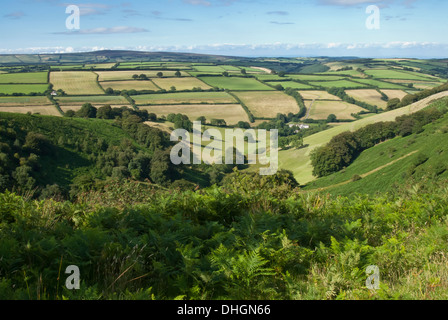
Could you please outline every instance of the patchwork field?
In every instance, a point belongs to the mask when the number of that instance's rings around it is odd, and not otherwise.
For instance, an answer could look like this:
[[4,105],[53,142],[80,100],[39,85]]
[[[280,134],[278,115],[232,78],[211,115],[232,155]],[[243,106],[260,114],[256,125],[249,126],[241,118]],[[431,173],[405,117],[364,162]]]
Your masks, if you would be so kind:
[[8,94],[10,95],[16,93],[29,94],[33,92],[37,93],[41,93],[45,92],[48,88],[48,84],[3,84],[1,85],[0,86],[0,93]]
[[363,89],[359,90],[346,90],[346,93],[350,96],[357,100],[368,103],[372,105],[375,105],[381,108],[385,109],[387,106],[387,102],[381,99],[381,95],[377,90],[371,89]]
[[194,88],[200,88],[204,90],[211,89],[211,87],[203,82],[196,78],[190,77],[186,77],[182,78],[153,78],[152,81],[159,87],[166,90],[170,90],[173,85],[177,90],[191,90]]
[[96,81],[97,77],[95,73],[87,71],[64,71],[62,72],[51,72],[50,77],[50,81],[54,86],[55,90],[61,89],[67,94],[71,95],[75,95],[104,94],[104,92],[99,86]]
[[112,96],[103,95],[99,96],[81,96],[61,97],[55,98],[61,106],[83,105],[85,103],[90,103],[95,106],[100,105],[127,105],[130,103],[122,96]]
[[365,73],[379,79],[397,79],[418,80],[427,80],[432,78],[431,76],[427,75],[419,75],[414,73],[403,71],[396,70],[378,69],[373,69],[371,70],[366,70]]
[[29,112],[33,114],[37,113],[42,115],[57,116],[61,116],[60,112],[58,111],[54,105],[38,105],[34,106],[30,105],[31,106],[23,106],[25,107],[20,106],[10,107],[0,106],[0,112],[22,113],[25,114]]
[[223,88],[234,91],[246,91],[255,90],[253,91],[260,90],[269,91],[274,89],[270,87],[263,84],[256,80],[251,78],[231,77],[200,77],[201,80],[213,87]]
[[299,112],[299,108],[297,103],[295,99],[281,92],[276,91],[267,93],[268,92],[259,92],[255,91],[253,92],[234,92],[234,93],[249,109],[254,116],[254,117],[265,118],[275,118],[278,113],[286,114],[291,113],[295,114]]
[[304,100],[341,100],[339,97],[332,95],[325,91],[299,91],[299,92]]
[[222,103],[226,104],[237,103],[237,102],[232,96],[225,92],[182,92],[178,93],[154,94],[131,96],[135,101],[137,105],[151,105],[164,104],[178,104],[189,103],[193,104],[208,103],[206,104]]
[[309,114],[309,118],[316,120],[327,120],[328,115],[332,114],[336,115],[337,119],[356,119],[350,114],[354,113],[358,113],[364,109],[352,104],[342,101],[306,101],[306,105],[310,110]]
[[[176,71],[169,71],[165,70],[161,71],[157,70],[128,70],[126,71],[96,71],[95,73],[99,75],[99,81],[104,81],[127,80],[133,80],[133,75],[137,74],[138,75],[144,74],[149,78],[157,77],[157,72],[162,72],[164,77],[175,77]],[[190,76],[185,72],[181,71],[181,76]]]
[[171,113],[179,113],[187,115],[192,121],[197,119],[198,117],[203,116],[209,121],[212,119],[224,119],[226,123],[232,125],[237,123],[240,121],[244,121],[248,122],[249,120],[247,115],[243,108],[238,104],[220,105],[207,105],[199,104],[197,105],[168,105],[146,106],[138,107],[142,110],[146,110],[159,116],[165,115],[166,116]]
[[15,73],[3,74],[5,73],[0,74],[0,84],[46,84],[48,81],[47,76],[47,72],[35,72],[31,73]]
[[160,90],[152,81],[144,80],[136,80],[138,81],[132,80],[128,80],[130,81],[114,81],[100,82],[100,84],[103,88],[105,91],[107,88],[111,88],[114,90],[120,90],[118,91],[127,90],[152,90],[156,91]]

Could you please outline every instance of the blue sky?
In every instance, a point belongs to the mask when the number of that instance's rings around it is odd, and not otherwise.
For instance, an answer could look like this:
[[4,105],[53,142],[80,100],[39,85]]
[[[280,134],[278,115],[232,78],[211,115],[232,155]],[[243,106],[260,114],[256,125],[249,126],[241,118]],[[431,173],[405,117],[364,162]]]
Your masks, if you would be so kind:
[[[0,53],[43,53],[89,51],[101,49],[128,49],[133,50],[190,52],[245,56],[336,56],[448,58],[448,25],[446,17],[448,10],[448,1],[422,0],[280,0],[273,1],[239,0],[160,0],[156,1],[102,0],[69,1],[49,0],[16,0],[3,3],[0,15],[0,27],[2,31],[0,46]],[[67,30],[66,25],[67,15],[66,8],[70,5],[78,5],[81,13],[79,30]],[[366,27],[366,21],[370,15],[365,10],[370,4],[380,8],[380,28],[371,30]]]

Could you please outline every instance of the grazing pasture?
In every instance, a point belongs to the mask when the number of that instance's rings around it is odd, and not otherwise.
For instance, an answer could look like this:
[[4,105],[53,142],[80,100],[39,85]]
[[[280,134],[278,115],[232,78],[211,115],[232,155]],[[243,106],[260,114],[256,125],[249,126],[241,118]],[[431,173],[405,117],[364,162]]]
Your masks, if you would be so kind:
[[0,93],[9,94],[19,93],[24,94],[29,94],[33,92],[37,93],[41,93],[45,92],[48,88],[48,84],[1,84],[0,87]]
[[357,79],[354,81],[359,82],[368,85],[372,86],[377,87],[380,89],[402,89],[406,88],[402,85],[389,82],[372,79]]
[[211,86],[230,90],[235,91],[273,91],[274,89],[270,87],[265,85],[258,81],[252,78],[232,77],[200,77],[200,79]]
[[268,84],[274,86],[278,85],[282,85],[284,88],[301,89],[311,89],[315,88],[309,85],[293,81],[274,81],[272,82],[265,82]]
[[308,83],[314,86],[320,86],[325,88],[329,88],[333,87],[338,88],[360,88],[367,87],[367,85],[350,81],[348,80],[339,80],[335,81],[326,81],[314,82],[310,82]]
[[425,80],[432,79],[434,78],[428,75],[422,75],[415,73],[398,70],[380,69],[372,69],[370,70],[366,70],[365,73],[379,79],[396,79],[417,80]]
[[275,118],[278,113],[286,114],[291,113],[295,114],[299,112],[299,107],[295,99],[281,92],[276,91],[272,92],[263,92],[254,91],[250,92],[233,92],[249,109],[254,116],[258,118]]
[[46,72],[33,72],[29,73],[4,73],[0,74],[0,84],[44,84],[48,83],[48,73]]
[[65,71],[61,72],[51,72],[50,77],[50,81],[54,86],[54,90],[62,89],[66,94],[71,95],[87,95],[104,94],[104,92],[97,82],[97,76],[95,73],[88,71]]

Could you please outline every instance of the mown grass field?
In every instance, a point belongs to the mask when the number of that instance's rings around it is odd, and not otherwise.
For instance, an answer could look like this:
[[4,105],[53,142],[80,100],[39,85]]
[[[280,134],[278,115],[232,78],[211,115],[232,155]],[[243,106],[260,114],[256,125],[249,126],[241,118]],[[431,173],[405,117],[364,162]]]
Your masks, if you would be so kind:
[[248,108],[255,117],[264,118],[275,118],[278,113],[287,114],[291,112],[295,114],[299,112],[299,108],[297,103],[295,99],[281,92],[262,92],[254,91],[250,92],[233,92]]
[[135,81],[133,80],[129,80],[127,81],[114,81],[100,82],[100,84],[105,91],[107,88],[111,88],[114,90],[120,90],[118,91],[127,90],[152,90],[156,91],[160,90],[152,81],[144,80],[139,80]]
[[71,95],[86,95],[104,94],[104,92],[97,82],[97,76],[95,73],[88,71],[65,71],[61,72],[51,72],[50,77],[50,81],[54,86],[54,90],[62,89],[66,94]]
[[372,105],[375,105],[381,108],[385,109],[387,106],[387,102],[381,99],[381,95],[377,90],[371,89],[363,89],[359,90],[346,90],[346,93],[350,96],[357,100],[368,103]]
[[238,104],[229,104],[227,105],[223,104],[215,105],[195,104],[191,105],[167,105],[145,106],[140,106],[139,109],[146,110],[151,113],[154,113],[159,116],[166,116],[171,113],[179,113],[187,115],[192,121],[196,120],[198,117],[203,116],[209,121],[212,119],[224,119],[228,125],[234,125],[240,121],[244,121],[248,122],[249,120],[247,115],[243,108]]
[[32,72],[28,73],[13,73],[3,74],[5,73],[0,74],[0,84],[46,84],[48,81],[47,76],[48,78],[48,73],[46,72]]
[[326,120],[329,114],[334,114],[338,119],[342,119],[346,120],[355,118],[350,114],[354,113],[358,113],[365,110],[357,106],[343,101],[317,101],[306,101],[306,106],[311,109],[309,113],[311,119],[320,120]]
[[407,95],[407,93],[401,90],[384,90],[383,88],[382,92],[387,95],[389,99],[399,98],[400,100]]
[[252,91],[250,90],[257,91],[273,91],[274,89],[268,86],[267,86],[256,80],[251,78],[231,77],[200,77],[200,79],[212,87],[216,87],[226,89],[233,91]]
[[314,91],[299,91],[299,92],[304,100],[341,100],[339,97],[332,95],[325,91],[316,91],[312,90]]
[[24,114],[28,113],[45,115],[52,116],[61,116],[60,112],[58,111],[54,105],[38,105],[32,106],[34,105],[20,106],[4,106],[0,105],[0,112],[16,113],[20,113]]
[[200,88],[203,90],[207,90],[212,88],[205,83],[198,79],[193,77],[187,77],[177,78],[173,77],[171,78],[153,78],[152,81],[159,87],[166,90],[170,90],[174,86],[178,90],[191,90],[194,88]]
[[16,93],[26,94],[35,93],[41,93],[45,92],[48,88],[48,84],[1,84],[0,87],[0,93],[2,93],[10,95]]
[[209,104],[220,103],[227,103],[225,104],[238,103],[232,96],[225,92],[180,92],[178,93],[152,94],[144,95],[137,95],[132,97],[135,101],[137,105],[162,104],[180,104],[187,103],[196,104],[205,103]]
[[448,96],[448,92],[441,92],[406,107],[368,117],[363,119],[341,125],[318,133],[305,138],[303,143],[307,147],[297,150],[281,150],[279,153],[279,167],[284,169],[291,170],[299,183],[306,184],[316,179],[312,174],[312,169],[310,157],[311,151],[320,146],[324,145],[330,141],[332,137],[346,131],[353,131],[372,123],[383,121],[392,121],[399,116],[416,112],[426,107],[434,100]]
[[109,104],[120,105],[118,104],[128,105],[129,103],[127,99],[122,96],[116,96],[101,95],[97,96],[81,96],[59,97],[55,98],[61,106],[66,105],[82,105],[85,103],[90,103],[94,105],[105,105]]

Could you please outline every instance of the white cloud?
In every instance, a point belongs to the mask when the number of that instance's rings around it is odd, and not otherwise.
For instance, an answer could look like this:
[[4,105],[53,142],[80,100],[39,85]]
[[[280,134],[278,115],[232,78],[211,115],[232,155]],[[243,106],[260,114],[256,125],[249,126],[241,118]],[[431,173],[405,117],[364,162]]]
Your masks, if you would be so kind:
[[100,28],[73,30],[75,31],[57,32],[53,34],[70,35],[82,35],[103,34],[115,34],[132,33],[136,33],[149,32],[146,29],[126,26],[119,26],[115,27],[107,28],[102,27]]

